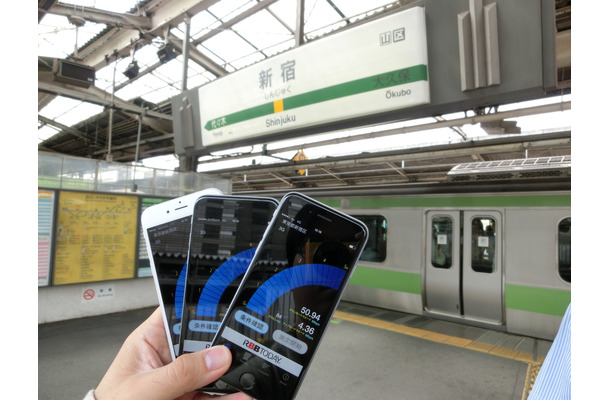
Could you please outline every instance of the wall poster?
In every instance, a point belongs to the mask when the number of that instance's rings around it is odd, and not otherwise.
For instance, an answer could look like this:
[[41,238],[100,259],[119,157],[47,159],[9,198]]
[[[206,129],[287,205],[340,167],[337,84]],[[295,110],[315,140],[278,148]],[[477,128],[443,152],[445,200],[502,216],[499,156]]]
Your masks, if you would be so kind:
[[55,256],[53,280],[54,285],[133,278],[135,274],[136,245],[139,213],[138,212],[138,197],[125,195],[60,191],[59,194],[55,243]]

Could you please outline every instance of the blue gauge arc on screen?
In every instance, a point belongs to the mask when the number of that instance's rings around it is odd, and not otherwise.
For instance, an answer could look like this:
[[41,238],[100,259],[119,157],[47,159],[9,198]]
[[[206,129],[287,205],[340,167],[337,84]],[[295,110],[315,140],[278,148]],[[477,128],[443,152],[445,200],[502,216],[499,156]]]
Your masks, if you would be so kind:
[[302,286],[316,285],[329,287],[338,291],[347,271],[340,268],[324,264],[304,264],[286,269],[276,274],[262,284],[253,295],[248,302],[246,307],[252,311],[262,316],[266,315],[268,308],[280,297],[285,293]]
[[174,300],[174,304],[176,316],[177,320],[182,318],[182,311],[184,299],[184,295],[186,282],[187,267],[187,263],[185,263],[179,275],[176,287]]
[[230,284],[237,278],[245,273],[254,255],[256,248],[251,248],[235,255],[223,263],[219,267],[211,276],[205,285],[201,293],[196,310],[196,316],[207,317],[215,317],[217,314],[217,310],[220,299]]

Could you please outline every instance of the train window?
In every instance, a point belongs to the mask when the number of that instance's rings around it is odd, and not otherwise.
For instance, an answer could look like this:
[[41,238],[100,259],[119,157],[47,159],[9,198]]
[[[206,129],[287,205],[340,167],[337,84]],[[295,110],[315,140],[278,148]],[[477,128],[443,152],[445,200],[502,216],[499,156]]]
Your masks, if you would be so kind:
[[495,252],[496,242],[495,219],[487,217],[472,218],[471,227],[472,227],[471,236],[471,267],[475,272],[490,273],[494,272],[495,268]]
[[566,281],[571,283],[571,218],[565,218],[558,224],[558,266],[560,277]]
[[434,267],[448,269],[452,267],[452,244],[453,222],[452,218],[447,216],[438,216],[432,218],[432,227],[431,231],[432,235],[431,258],[431,262]]
[[353,216],[363,222],[367,227],[369,231],[369,238],[364,250],[360,258],[361,261],[382,262],[386,259],[387,249],[387,221],[383,216],[377,215],[355,215]]

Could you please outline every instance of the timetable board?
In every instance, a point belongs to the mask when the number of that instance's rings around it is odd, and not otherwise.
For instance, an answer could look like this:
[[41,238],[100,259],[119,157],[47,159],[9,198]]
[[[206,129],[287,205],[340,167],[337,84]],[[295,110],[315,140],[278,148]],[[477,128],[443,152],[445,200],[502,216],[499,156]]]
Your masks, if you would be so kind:
[[55,240],[55,250],[53,284],[57,285],[97,281],[133,278],[135,274],[136,245],[138,224],[138,197],[125,195],[60,191],[58,201]]

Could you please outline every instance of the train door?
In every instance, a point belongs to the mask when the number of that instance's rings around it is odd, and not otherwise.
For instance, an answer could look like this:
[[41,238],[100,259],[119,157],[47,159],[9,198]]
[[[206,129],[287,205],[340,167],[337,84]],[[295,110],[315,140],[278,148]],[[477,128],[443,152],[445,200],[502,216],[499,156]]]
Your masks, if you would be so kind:
[[425,282],[426,303],[428,311],[457,316],[461,315],[461,304],[460,281],[461,277],[460,254],[460,214],[457,210],[448,212],[430,212],[427,217],[427,240]]
[[482,212],[466,211],[464,213],[462,289],[464,317],[477,320],[498,324],[502,322],[502,279],[500,223],[502,215],[496,211],[486,211]]
[[465,319],[485,324],[498,325],[503,321],[501,246],[501,213],[497,211],[429,211],[426,217],[426,244],[425,287],[425,308],[427,312]]

